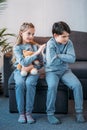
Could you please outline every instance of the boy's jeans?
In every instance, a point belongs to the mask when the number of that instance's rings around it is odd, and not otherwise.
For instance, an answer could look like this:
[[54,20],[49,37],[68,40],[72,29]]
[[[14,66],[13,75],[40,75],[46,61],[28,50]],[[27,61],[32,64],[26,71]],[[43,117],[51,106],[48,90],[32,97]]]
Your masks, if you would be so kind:
[[33,108],[35,94],[37,81],[39,77],[39,75],[30,75],[26,77],[27,76],[23,77],[22,77],[19,70],[15,70],[14,73],[14,78],[16,86],[15,89],[16,94],[16,98],[18,110],[20,114],[24,114],[24,112],[29,113],[31,113]]
[[76,76],[69,70],[67,71],[66,71],[62,74],[58,74],[58,72],[47,72],[46,75],[46,80],[48,85],[47,98],[46,107],[47,105],[47,114],[49,115],[53,115],[55,111],[55,104],[57,92],[57,88],[59,83],[60,77],[62,81],[65,85],[67,85],[71,90],[72,88],[74,96],[75,104],[75,109],[77,113],[80,112],[84,111],[83,110],[83,97],[82,86],[80,82]]

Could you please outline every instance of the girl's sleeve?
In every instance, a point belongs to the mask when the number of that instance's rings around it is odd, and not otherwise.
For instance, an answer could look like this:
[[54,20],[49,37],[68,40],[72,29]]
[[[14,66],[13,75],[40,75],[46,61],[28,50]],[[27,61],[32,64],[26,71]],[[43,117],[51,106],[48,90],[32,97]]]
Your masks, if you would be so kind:
[[13,52],[16,58],[16,62],[17,62],[23,66],[25,66],[25,67],[32,63],[37,57],[38,56],[32,55],[33,56],[28,56],[24,58],[21,48],[18,46],[16,46],[13,48]]

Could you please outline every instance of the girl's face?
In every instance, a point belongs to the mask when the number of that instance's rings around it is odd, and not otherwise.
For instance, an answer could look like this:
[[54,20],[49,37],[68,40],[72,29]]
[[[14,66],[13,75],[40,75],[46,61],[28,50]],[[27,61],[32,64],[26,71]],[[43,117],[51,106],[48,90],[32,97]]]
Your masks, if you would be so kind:
[[63,44],[66,44],[69,38],[69,32],[68,34],[65,30],[62,35],[54,34],[54,39],[55,37],[56,42]]
[[30,28],[25,31],[21,33],[22,39],[23,39],[23,43],[28,43],[32,40],[33,40],[35,32],[35,28]]

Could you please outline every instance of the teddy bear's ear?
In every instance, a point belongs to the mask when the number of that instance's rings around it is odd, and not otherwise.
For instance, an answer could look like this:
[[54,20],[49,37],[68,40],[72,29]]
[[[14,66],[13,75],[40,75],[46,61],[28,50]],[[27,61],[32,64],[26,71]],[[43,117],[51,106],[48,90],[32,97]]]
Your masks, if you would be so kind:
[[23,53],[24,57],[29,56],[30,56],[35,53],[32,51],[23,50]]
[[34,41],[30,40],[29,44],[30,42],[30,44],[39,46],[39,43],[38,43]]
[[32,51],[28,51],[27,54],[31,56],[32,55],[35,53]]
[[23,50],[23,54],[27,52],[27,50]]
[[27,52],[29,52],[27,50],[23,50],[23,55],[24,57],[27,56]]
[[38,44],[36,42],[31,40],[29,43],[34,44],[32,45]]

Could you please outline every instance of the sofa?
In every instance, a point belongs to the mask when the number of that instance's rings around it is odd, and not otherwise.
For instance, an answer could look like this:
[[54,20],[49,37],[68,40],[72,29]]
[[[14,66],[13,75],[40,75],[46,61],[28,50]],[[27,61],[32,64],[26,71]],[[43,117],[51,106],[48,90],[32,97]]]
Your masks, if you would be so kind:
[[[82,84],[83,88],[83,94],[84,100],[87,99],[87,34],[86,32],[72,31],[70,35],[70,38],[73,42],[75,48],[76,56],[76,62],[74,64],[70,64],[70,67],[75,75],[78,77]],[[10,63],[11,57],[11,56],[9,57],[5,55],[4,56],[4,95],[8,97],[9,95],[9,111],[12,112],[17,112],[17,108],[15,96],[15,85],[13,77],[15,77],[11,74],[14,68],[12,68]],[[68,89],[61,81],[58,88],[58,91],[56,103],[56,113],[67,113],[68,111],[68,100],[73,99],[73,95],[72,90]],[[44,79],[39,79],[37,85],[35,100],[33,113],[34,112],[42,112],[42,113],[46,111],[46,100],[47,84],[44,77]],[[51,37],[40,37],[36,36],[34,40],[37,42],[41,44],[46,43],[49,39]],[[9,81],[8,83],[8,79],[10,79]]]

